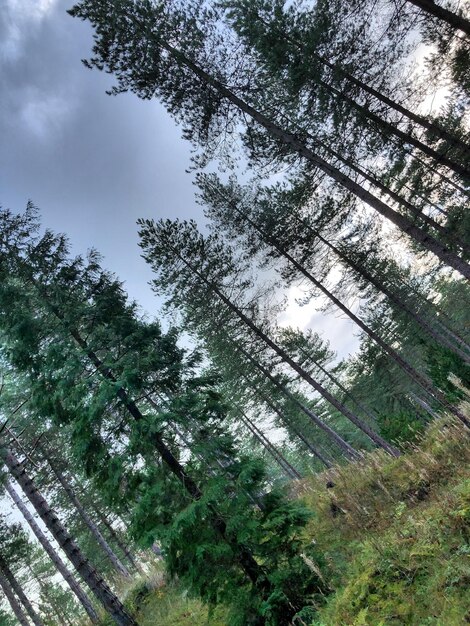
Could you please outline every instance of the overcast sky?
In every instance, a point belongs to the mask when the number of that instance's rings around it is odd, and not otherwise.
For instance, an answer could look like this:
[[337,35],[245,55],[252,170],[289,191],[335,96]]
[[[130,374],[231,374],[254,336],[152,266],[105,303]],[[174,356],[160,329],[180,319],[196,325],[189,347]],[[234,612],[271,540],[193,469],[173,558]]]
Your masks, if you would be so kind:
[[[132,94],[110,97],[104,92],[112,83],[112,76],[84,68],[81,59],[90,56],[93,35],[88,25],[65,14],[73,3],[62,0],[0,0],[0,204],[17,212],[23,211],[29,198],[40,208],[44,225],[69,235],[76,253],[95,246],[105,257],[104,265],[124,280],[129,293],[151,314],[157,314],[157,302],[148,285],[152,274],[139,254],[136,221],[137,217],[192,217],[202,221],[201,210],[195,203],[191,176],[184,172],[190,164],[190,146],[180,138],[180,130],[157,101],[142,101]],[[316,331],[324,330],[337,348],[344,353],[354,346],[353,328],[349,322],[332,317],[325,319],[308,306],[301,309],[293,302],[283,320],[298,326],[314,325]]]

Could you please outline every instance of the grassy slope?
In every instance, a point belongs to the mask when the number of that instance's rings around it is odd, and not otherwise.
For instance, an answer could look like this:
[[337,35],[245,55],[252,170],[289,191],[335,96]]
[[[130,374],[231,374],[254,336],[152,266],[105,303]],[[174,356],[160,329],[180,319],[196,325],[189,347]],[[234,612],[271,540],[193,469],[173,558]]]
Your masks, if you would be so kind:
[[309,533],[324,551],[331,565],[331,579],[334,592],[321,609],[315,626],[358,625],[413,625],[458,626],[470,623],[470,450],[468,434],[459,426],[439,421],[433,425],[419,447],[393,461],[378,453],[372,454],[362,466],[341,468],[329,476],[336,486],[329,490],[324,487],[324,480],[313,481],[304,488],[305,497],[317,513],[309,528]]
[[[330,582],[332,593],[325,600],[314,626],[408,625],[458,626],[470,623],[470,450],[468,434],[458,425],[442,421],[434,423],[421,443],[395,461],[376,451],[361,463],[344,466],[296,484],[294,496],[302,496],[316,513],[306,532],[306,541],[315,541],[326,555],[330,570],[324,574]],[[174,585],[158,585],[150,594],[140,593],[141,581],[129,592],[127,604],[136,611],[140,626],[201,626],[207,624],[222,626],[226,623],[221,608],[209,619],[207,610],[196,601],[185,598],[184,593]],[[334,482],[334,487],[326,488],[328,481]]]

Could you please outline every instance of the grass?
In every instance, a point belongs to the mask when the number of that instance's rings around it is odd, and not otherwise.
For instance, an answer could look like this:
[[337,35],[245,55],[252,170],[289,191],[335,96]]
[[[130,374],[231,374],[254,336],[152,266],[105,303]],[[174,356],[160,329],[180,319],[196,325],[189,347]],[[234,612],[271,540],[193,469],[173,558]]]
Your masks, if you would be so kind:
[[[462,426],[453,422],[440,420],[434,423],[419,444],[409,449],[401,458],[393,460],[378,452],[369,455],[364,463],[339,468],[302,484],[298,491],[317,512],[308,529],[308,537],[316,542],[330,564],[330,578],[333,592],[319,612],[315,626],[409,625],[458,626],[470,623],[470,450],[468,434]],[[335,487],[326,488],[327,481]]]
[[[325,556],[328,564],[323,574],[331,588],[331,593],[320,608],[313,626],[462,626],[470,623],[470,450],[468,433],[460,424],[448,419],[435,421],[418,443],[413,445],[398,459],[393,459],[379,451],[368,454],[362,461],[342,466],[292,484],[292,497],[301,497],[315,513],[305,533],[305,543],[314,541]],[[226,626],[223,608],[218,608],[212,616],[198,600],[190,599],[176,583],[165,583],[162,573],[157,571],[151,575],[137,580],[127,592],[125,603],[136,616],[140,626]]]

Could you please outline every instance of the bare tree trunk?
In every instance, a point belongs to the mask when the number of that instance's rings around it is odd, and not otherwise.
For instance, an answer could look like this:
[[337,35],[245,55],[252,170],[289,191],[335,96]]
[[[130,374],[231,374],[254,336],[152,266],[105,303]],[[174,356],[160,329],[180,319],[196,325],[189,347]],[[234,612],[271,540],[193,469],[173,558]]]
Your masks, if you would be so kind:
[[406,0],[421,9],[423,11],[437,18],[446,22],[455,28],[464,32],[468,35],[470,35],[470,21],[459,15],[435,3],[434,0]]
[[313,151],[301,140],[295,135],[288,131],[284,130],[262,113],[237,96],[220,82],[167,42],[159,41],[161,47],[168,51],[177,61],[189,69],[202,80],[213,87],[225,98],[263,127],[273,136],[313,164],[342,186],[355,195],[413,239],[419,244],[434,254],[444,263],[455,269],[468,279],[470,279],[470,265],[432,236],[413,224],[410,220],[393,209],[388,205]]
[[118,626],[138,626],[137,622],[128,614],[117,597],[111,590],[97,572],[72,538],[55,513],[48,504],[26,472],[23,466],[9,449],[5,455],[5,462],[10,472],[19,484],[27,497],[49,530],[78,572],[89,586],[91,590]]
[[93,623],[99,623],[99,618],[90,600],[79,584],[60,557],[41,529],[15,489],[11,480],[7,479],[5,482],[5,488],[29,525],[37,539],[54,564],[57,570],[67,583],[83,607]]
[[19,603],[8,581],[5,577],[0,570],[0,586],[14,614],[18,621],[21,626],[30,626],[30,623],[27,617]]
[[245,413],[241,410],[240,419],[245,425],[262,447],[264,447],[275,461],[281,468],[288,478],[301,479],[302,475],[290,464],[284,456],[267,438],[264,434]]
[[0,553],[0,571],[6,580],[16,596],[20,601],[35,626],[44,626],[42,620],[36,612],[10,568],[8,564]]
[[118,534],[115,530],[111,523],[107,518],[105,514],[97,506],[93,506],[94,509],[100,521],[103,525],[108,530],[109,534],[121,551],[126,557],[131,566],[138,571],[140,569],[138,564],[133,554],[124,541],[122,541]]
[[291,431],[300,439],[307,449],[311,452],[313,456],[319,458],[327,468],[331,468],[332,464],[322,453],[320,457],[318,451],[301,431],[293,424],[291,419],[287,417],[279,405],[261,393],[261,397],[265,403],[272,411],[278,415],[281,420],[287,427]]
[[444,128],[422,116],[416,114],[408,109],[352,75],[341,67],[328,61],[325,57],[311,52],[312,55],[334,72],[341,74],[351,83],[358,87],[365,92],[371,95],[384,104],[433,134],[459,149],[466,155],[470,152],[469,146]]
[[57,479],[67,494],[68,498],[79,514],[81,518],[89,530],[92,536],[101,548],[117,572],[127,578],[130,578],[130,574],[126,567],[121,562],[108,543],[95,523],[88,514],[76,494],[70,482],[46,449],[42,446],[38,446],[48,463]]

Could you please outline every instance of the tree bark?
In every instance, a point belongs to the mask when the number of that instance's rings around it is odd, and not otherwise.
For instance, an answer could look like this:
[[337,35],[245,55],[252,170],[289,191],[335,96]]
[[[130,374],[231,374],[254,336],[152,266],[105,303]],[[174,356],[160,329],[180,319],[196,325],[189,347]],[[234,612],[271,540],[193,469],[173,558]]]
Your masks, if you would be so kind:
[[15,489],[11,480],[7,478],[5,482],[5,488],[29,525],[37,539],[53,563],[57,570],[68,584],[71,590],[75,595],[93,623],[97,624],[99,620],[98,616],[90,600],[79,584],[60,557],[41,529]]
[[108,543],[95,523],[88,514],[76,494],[74,489],[62,470],[58,466],[49,453],[42,445],[37,445],[39,449],[48,463],[57,479],[67,494],[70,501],[77,511],[83,521],[89,530],[94,539],[101,548],[117,572],[126,578],[130,578],[130,574],[126,567],[121,562]]
[[10,568],[8,564],[1,554],[0,557],[0,571],[6,580],[16,596],[20,601],[35,626],[44,626],[44,624],[39,616],[36,612]]
[[437,4],[432,0],[406,0],[421,9],[423,11],[437,18],[446,22],[455,28],[464,32],[468,35],[470,35],[470,21],[459,15]]
[[0,568],[0,586],[14,614],[18,621],[21,626],[31,626],[27,616],[23,610],[16,597],[7,579],[2,573]]
[[6,450],[5,462],[11,474],[16,480],[42,520],[61,548],[97,598],[118,626],[138,626],[137,622],[128,614],[119,600],[90,563],[39,491],[32,480],[26,472],[23,466],[10,450]]

